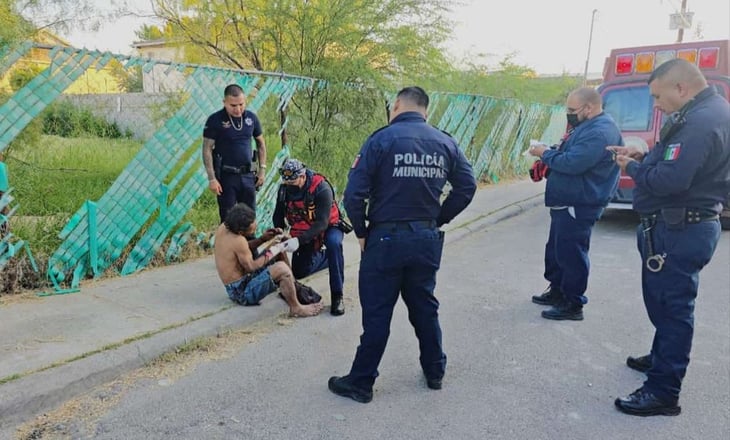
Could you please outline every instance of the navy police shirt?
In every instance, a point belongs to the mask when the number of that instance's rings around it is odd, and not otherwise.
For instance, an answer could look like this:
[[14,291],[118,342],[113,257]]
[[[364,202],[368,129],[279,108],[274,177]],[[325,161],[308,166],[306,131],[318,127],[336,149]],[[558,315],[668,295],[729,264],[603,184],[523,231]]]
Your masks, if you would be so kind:
[[[448,223],[470,203],[476,190],[476,182],[471,166],[453,138],[428,124],[423,116],[417,112],[407,112],[399,115],[387,126],[373,133],[363,145],[350,170],[344,196],[344,205],[357,237],[362,238],[367,234],[366,219],[371,223],[428,220],[434,220],[438,226]],[[440,200],[445,182],[451,183],[451,190],[442,205]]]
[[262,135],[262,129],[258,118],[255,113],[247,110],[238,118],[230,116],[224,109],[210,115],[206,122],[203,137],[215,141],[214,153],[222,157],[222,164],[237,167],[251,165],[252,159],[251,139]]
[[646,214],[652,213],[663,208],[702,208],[719,212],[730,191],[730,104],[709,86],[701,92],[688,104],[682,125],[672,132],[667,139],[663,139],[647,154],[642,162],[630,162],[627,166],[627,173],[634,179],[636,186],[633,192],[633,206],[636,211]]

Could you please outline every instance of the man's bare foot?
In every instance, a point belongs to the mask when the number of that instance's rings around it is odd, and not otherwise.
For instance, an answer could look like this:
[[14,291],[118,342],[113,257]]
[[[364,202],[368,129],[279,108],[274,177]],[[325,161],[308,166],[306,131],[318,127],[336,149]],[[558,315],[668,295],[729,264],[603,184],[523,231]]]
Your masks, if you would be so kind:
[[289,315],[293,317],[309,317],[318,315],[322,311],[323,307],[323,303],[321,302],[307,305],[300,305],[299,309],[290,308],[290,312]]

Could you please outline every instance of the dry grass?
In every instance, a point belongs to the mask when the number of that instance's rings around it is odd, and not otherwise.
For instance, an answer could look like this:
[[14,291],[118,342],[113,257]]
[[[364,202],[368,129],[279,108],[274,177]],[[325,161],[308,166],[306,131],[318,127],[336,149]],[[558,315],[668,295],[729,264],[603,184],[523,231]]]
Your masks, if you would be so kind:
[[[46,286],[46,282],[43,276],[34,270],[25,252],[20,258],[11,259],[0,272],[0,299],[6,295],[11,294],[20,294],[29,290],[42,288]],[[35,261],[39,266],[46,263],[39,261]]]
[[[13,259],[0,271],[0,304],[5,303],[8,297],[18,295],[26,297],[32,292],[52,289],[52,286],[46,275],[47,265],[47,257],[39,256],[34,256],[40,273],[35,272],[26,254],[24,252],[21,257]],[[190,260],[201,258],[211,254],[211,249],[205,240],[199,245],[190,240],[181,248],[178,256],[172,261],[167,262],[166,255],[169,246],[166,242],[156,253],[145,269],[152,269]],[[124,251],[119,259],[94,281],[118,277],[126,260],[131,248]]]
[[122,400],[127,393],[143,387],[170,387],[179,379],[193,372],[200,363],[228,359],[232,357],[247,345],[270,333],[279,326],[291,324],[297,320],[283,315],[263,321],[245,329],[231,330],[210,338],[203,338],[192,340],[150,362],[147,366],[131,372],[108,384],[98,387],[79,397],[66,402],[58,408],[40,416],[18,428],[16,434],[18,440],[62,440],[81,438],[93,438],[99,420]]

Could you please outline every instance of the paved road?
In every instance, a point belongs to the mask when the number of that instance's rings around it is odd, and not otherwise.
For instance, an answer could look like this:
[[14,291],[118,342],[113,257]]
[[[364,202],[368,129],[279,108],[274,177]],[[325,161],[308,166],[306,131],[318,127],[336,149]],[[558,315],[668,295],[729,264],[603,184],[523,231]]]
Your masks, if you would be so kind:
[[[351,302],[345,317],[296,320],[277,319],[251,333],[224,352],[216,349],[201,363],[174,367],[153,366],[127,379],[89,393],[85,402],[67,406],[62,412],[51,415],[40,438],[157,439],[557,439],[730,439],[730,233],[724,232],[713,262],[703,271],[696,313],[695,343],[682,397],[683,414],[678,417],[634,418],[613,409],[613,400],[640,387],[644,376],[623,366],[626,356],[645,354],[652,339],[651,328],[640,297],[639,261],[634,242],[635,219],[628,213],[611,213],[595,228],[592,249],[592,273],[584,322],[551,322],[538,317],[541,307],[531,304],[528,296],[542,289],[542,250],[550,220],[544,208],[536,209],[462,238],[446,247],[438,286],[445,346],[449,362],[443,391],[427,390],[418,365],[417,343],[401,303],[396,310],[390,339],[371,404],[364,405],[331,394],[325,385],[330,375],[347,373],[360,334],[359,311]],[[352,267],[347,277],[356,277]]]

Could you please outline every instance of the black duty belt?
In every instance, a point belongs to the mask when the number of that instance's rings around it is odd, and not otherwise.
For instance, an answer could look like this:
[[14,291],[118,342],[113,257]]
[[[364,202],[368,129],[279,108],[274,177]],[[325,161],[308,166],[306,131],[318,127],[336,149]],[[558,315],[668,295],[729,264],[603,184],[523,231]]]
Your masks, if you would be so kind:
[[429,229],[436,228],[436,220],[414,220],[412,221],[404,221],[386,222],[372,223],[368,226],[371,230],[378,229],[403,230],[412,230]]
[[676,223],[685,222],[688,224],[694,224],[707,221],[717,220],[719,217],[718,213],[714,210],[709,208],[665,208],[653,213],[645,214],[640,214],[641,220],[645,219],[651,222],[665,222],[673,224]]
[[249,165],[245,165],[238,167],[230,166],[226,165],[222,165],[221,169],[223,173],[234,174],[246,174],[251,172],[251,166]]
[[644,235],[645,263],[647,269],[652,272],[657,272],[661,271],[666,257],[666,253],[659,254],[655,252],[653,239],[653,235],[655,227],[660,222],[665,224],[667,230],[683,230],[688,224],[696,224],[707,221],[717,220],[719,216],[715,210],[707,208],[664,208],[653,213],[644,214],[640,214],[640,220]]

